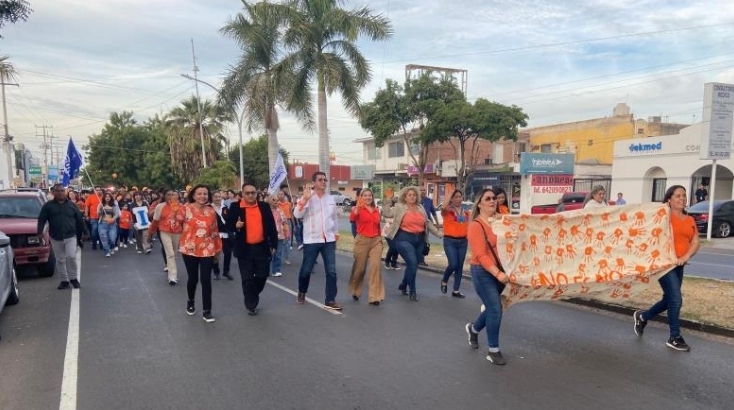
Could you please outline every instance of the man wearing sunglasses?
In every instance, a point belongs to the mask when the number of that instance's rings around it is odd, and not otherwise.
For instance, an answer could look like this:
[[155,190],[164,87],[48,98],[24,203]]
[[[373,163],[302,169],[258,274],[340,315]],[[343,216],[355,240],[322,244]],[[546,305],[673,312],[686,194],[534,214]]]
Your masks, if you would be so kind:
[[327,179],[325,173],[318,171],[312,175],[311,182],[304,187],[303,195],[298,201],[293,213],[296,218],[302,218],[303,224],[303,260],[299,274],[297,303],[301,304],[305,303],[305,296],[308,290],[310,276],[319,254],[324,264],[326,276],[325,297],[325,308],[332,310],[342,310],[342,307],[335,302],[337,291],[335,260],[336,242],[338,235],[338,220],[336,203],[333,197],[327,193]]

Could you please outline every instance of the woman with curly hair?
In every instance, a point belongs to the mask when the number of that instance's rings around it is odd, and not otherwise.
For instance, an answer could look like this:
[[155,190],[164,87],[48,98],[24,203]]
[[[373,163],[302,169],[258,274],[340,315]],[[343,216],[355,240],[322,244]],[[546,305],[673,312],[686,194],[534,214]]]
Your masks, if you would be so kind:
[[397,250],[404,260],[406,265],[404,277],[398,288],[404,295],[408,295],[411,301],[417,302],[416,279],[418,260],[426,245],[429,232],[435,236],[443,238],[442,232],[428,219],[427,215],[420,202],[420,190],[414,186],[409,186],[401,190],[398,196],[398,202],[393,206],[388,203],[383,211],[386,218],[393,218],[393,223],[387,235],[388,238],[393,239]]

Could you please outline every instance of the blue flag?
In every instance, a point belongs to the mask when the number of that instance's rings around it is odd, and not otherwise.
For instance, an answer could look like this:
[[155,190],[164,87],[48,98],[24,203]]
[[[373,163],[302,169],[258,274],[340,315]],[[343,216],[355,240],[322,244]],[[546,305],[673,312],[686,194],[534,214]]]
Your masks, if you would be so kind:
[[65,159],[64,167],[62,175],[62,182],[63,186],[68,186],[70,182],[76,175],[79,171],[83,163],[82,155],[76,148],[71,137],[70,136],[69,142],[67,148],[67,153]]

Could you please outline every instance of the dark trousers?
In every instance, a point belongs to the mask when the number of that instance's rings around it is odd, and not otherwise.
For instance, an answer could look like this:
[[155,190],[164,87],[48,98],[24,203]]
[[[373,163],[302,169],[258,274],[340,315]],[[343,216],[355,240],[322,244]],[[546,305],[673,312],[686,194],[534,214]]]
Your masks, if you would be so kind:
[[188,274],[187,291],[189,300],[195,300],[195,294],[199,280],[201,280],[203,308],[204,311],[210,311],[212,308],[212,292],[211,279],[212,263],[213,257],[198,257],[183,254],[183,259]]
[[271,255],[267,243],[262,243],[255,245],[244,245],[238,252],[238,262],[242,283],[242,288],[245,307],[250,310],[257,308],[259,304],[259,296],[264,288],[269,275]]
[[[223,266],[222,270],[225,275],[229,274],[232,256],[232,238],[222,238]],[[218,257],[214,259],[213,270],[216,276],[220,274],[220,269]]]
[[397,259],[399,254],[397,249],[395,246],[394,240],[385,237],[386,241],[388,245],[388,250],[385,257],[385,265],[393,268],[397,267]]

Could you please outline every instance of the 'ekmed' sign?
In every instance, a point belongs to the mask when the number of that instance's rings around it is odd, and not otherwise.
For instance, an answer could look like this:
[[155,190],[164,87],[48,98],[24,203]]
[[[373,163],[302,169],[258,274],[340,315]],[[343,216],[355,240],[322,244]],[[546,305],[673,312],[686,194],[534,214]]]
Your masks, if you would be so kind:
[[607,301],[621,300],[636,294],[649,283],[670,271],[676,262],[668,206],[660,203],[643,204],[569,211],[551,215],[506,215],[492,222],[492,227],[497,236],[498,255],[511,279],[511,283],[502,294],[508,297],[507,304],[538,300],[545,301],[577,297]]

